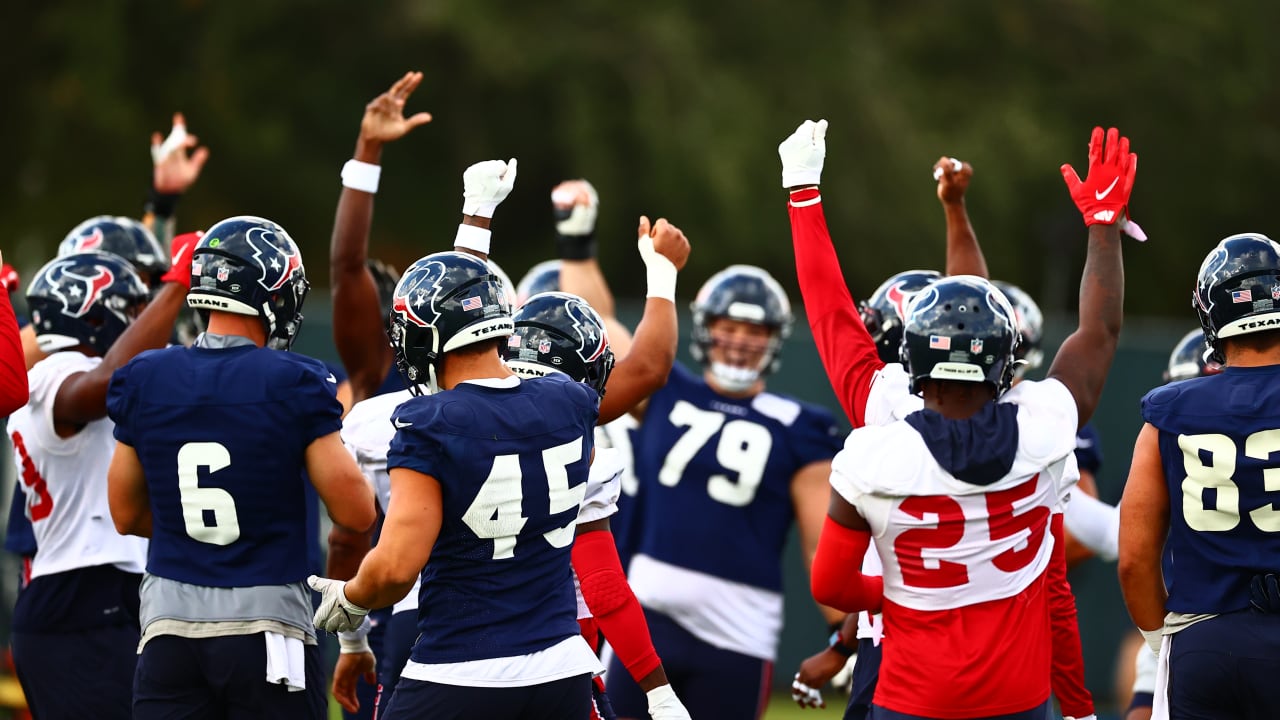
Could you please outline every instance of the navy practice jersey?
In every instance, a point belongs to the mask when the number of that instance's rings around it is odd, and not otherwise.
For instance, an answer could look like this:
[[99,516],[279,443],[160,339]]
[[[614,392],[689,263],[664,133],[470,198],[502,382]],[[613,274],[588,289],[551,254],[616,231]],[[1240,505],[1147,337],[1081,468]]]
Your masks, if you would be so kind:
[[248,346],[215,349],[175,347],[141,354],[111,377],[107,411],[116,424],[115,437],[136,450],[146,476],[154,525],[146,569],[152,574],[193,585],[232,587],[287,584],[305,579],[308,574],[307,492],[304,486],[305,449],[316,439],[340,430],[341,407],[336,398],[336,380],[321,362],[290,353]]
[[585,493],[599,398],[588,386],[557,375],[498,388],[468,382],[438,394],[410,399],[394,411],[393,422],[398,429],[388,454],[388,469],[407,468],[436,478],[443,494],[443,518],[440,533],[423,574],[419,602],[419,638],[411,654],[414,662],[436,664],[523,655],[542,650],[579,633],[570,558],[579,507]]
[[641,524],[635,553],[703,573],[773,591],[781,590],[781,555],[794,514],[790,493],[793,474],[814,461],[830,460],[840,449],[842,439],[832,414],[821,408],[767,392],[748,398],[728,398],[713,391],[704,380],[677,364],[664,387],[650,397],[643,421],[633,436],[634,466],[639,488],[630,511]]
[[1101,439],[1096,429],[1090,423],[1077,430],[1075,456],[1079,470],[1089,472],[1096,477],[1100,471],[1103,459]]
[[1249,582],[1256,573],[1280,572],[1280,474],[1280,366],[1248,368],[1227,367],[1221,374],[1172,383],[1152,390],[1142,399],[1143,418],[1159,430],[1159,448],[1170,499],[1170,531],[1165,547],[1166,582],[1169,588],[1168,610],[1183,613],[1223,613],[1249,608]]

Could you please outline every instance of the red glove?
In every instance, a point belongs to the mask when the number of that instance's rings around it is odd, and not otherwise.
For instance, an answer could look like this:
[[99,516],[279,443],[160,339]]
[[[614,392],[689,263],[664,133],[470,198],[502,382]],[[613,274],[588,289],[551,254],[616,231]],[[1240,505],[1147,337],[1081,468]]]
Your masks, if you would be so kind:
[[1122,228],[1127,224],[1127,206],[1136,175],[1137,155],[1130,152],[1130,143],[1128,137],[1120,137],[1117,129],[1111,127],[1106,133],[1105,147],[1102,127],[1094,127],[1089,146],[1089,162],[1087,178],[1082,182],[1071,164],[1063,164],[1060,169],[1075,204],[1082,213],[1086,225],[1120,223]]
[[203,235],[202,230],[175,236],[172,242],[172,254],[171,267],[161,278],[162,282],[169,282],[181,284],[189,290],[191,286],[191,268],[193,251]]
[[0,286],[7,292],[15,292],[19,290],[21,281],[18,273],[9,263],[4,263],[0,268]]

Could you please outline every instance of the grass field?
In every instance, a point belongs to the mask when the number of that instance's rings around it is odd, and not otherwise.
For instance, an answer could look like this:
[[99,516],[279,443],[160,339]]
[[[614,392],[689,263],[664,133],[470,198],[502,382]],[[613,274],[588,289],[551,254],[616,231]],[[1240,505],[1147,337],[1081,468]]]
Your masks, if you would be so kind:
[[[789,694],[777,694],[772,699],[763,720],[828,720],[842,717],[846,697],[835,693],[826,699],[836,705],[829,705],[824,709],[804,709],[795,704],[790,698]],[[329,716],[331,720],[341,720],[342,716],[340,707],[331,700]]]

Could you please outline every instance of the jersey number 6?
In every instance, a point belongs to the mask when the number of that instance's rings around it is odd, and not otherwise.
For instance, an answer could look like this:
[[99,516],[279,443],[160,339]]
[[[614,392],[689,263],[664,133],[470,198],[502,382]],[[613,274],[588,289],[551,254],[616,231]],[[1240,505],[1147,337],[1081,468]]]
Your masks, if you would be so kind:
[[179,450],[177,458],[180,501],[186,530],[189,536],[198,541],[221,546],[229,545],[240,537],[240,530],[234,499],[228,491],[222,488],[202,487],[198,484],[199,468],[206,467],[211,474],[230,466],[230,453],[223,444],[212,442],[193,442],[184,444]]

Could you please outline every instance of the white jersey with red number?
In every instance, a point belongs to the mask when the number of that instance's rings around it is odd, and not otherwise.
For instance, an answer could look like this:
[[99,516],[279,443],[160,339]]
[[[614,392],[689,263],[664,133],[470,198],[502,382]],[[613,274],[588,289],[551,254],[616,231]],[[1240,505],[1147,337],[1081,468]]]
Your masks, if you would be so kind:
[[[1048,521],[1066,485],[1073,481],[1070,468],[1077,417],[1075,401],[1060,381],[1023,382],[1002,396],[988,426],[967,428],[963,438],[945,435],[956,427],[942,422],[926,432],[922,423],[902,419],[855,430],[833,462],[832,486],[867,519],[884,566],[884,658],[875,702],[897,712],[944,718],[995,715],[1026,710],[1043,702],[1049,695],[1050,626],[1043,578],[1054,547]],[[980,483],[963,481],[944,468],[965,453],[977,456],[985,452],[1004,455],[1003,475]],[[876,384],[893,376],[883,371]],[[942,463],[934,455],[950,451]]]
[[143,538],[119,535],[114,526],[107,500],[107,473],[115,448],[114,423],[106,417],[90,422],[71,437],[60,438],[54,429],[53,406],[59,387],[73,374],[91,371],[101,363],[101,358],[89,357],[73,350],[55,353],[37,363],[29,372],[30,402],[8,418],[7,430],[13,446],[18,482],[25,495],[27,511],[39,549],[30,567],[32,578],[98,565],[112,565],[126,572],[142,573],[146,561],[147,541]]

